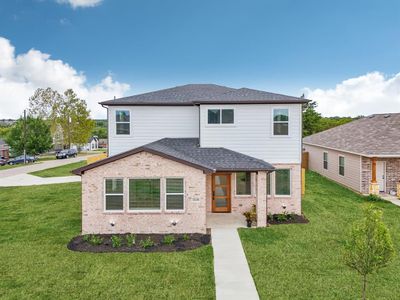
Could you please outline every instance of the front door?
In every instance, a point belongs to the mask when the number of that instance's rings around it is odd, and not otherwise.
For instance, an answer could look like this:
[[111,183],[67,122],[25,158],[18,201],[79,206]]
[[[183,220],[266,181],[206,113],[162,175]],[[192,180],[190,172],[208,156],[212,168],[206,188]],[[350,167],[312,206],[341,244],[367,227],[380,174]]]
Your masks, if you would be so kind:
[[387,190],[385,189],[386,183],[386,162],[384,161],[379,161],[379,159],[376,163],[376,176],[377,182],[379,185],[379,190],[380,192],[384,192]]
[[212,212],[231,212],[231,178],[230,174],[224,173],[217,173],[212,175],[212,190],[213,194],[212,205]]

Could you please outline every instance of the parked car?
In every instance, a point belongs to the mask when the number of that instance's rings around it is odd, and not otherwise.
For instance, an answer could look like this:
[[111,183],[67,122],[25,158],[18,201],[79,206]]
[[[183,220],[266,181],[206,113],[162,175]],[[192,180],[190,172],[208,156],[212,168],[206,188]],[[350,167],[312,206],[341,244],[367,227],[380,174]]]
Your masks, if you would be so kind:
[[7,159],[4,157],[0,157],[0,166],[3,166],[7,164]]
[[[21,164],[19,163],[24,163],[24,155],[20,155],[22,156],[18,156],[7,161],[9,162],[6,162],[10,165]],[[28,163],[32,163],[36,161],[36,158],[34,156],[26,155],[26,162]]]
[[61,151],[57,153],[56,154],[56,158],[59,159],[67,158],[72,157],[76,157],[77,155],[77,150],[75,149],[66,149]]

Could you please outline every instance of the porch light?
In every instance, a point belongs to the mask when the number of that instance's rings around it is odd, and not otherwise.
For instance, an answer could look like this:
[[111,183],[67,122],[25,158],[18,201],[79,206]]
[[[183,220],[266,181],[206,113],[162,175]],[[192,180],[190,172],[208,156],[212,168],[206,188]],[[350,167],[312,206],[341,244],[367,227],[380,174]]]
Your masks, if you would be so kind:
[[176,226],[178,222],[177,220],[172,220],[170,221],[173,226]]
[[286,204],[283,203],[282,206],[283,209],[286,209],[287,205],[286,207]]
[[115,221],[114,220],[110,220],[110,222],[109,222],[112,227],[115,226]]

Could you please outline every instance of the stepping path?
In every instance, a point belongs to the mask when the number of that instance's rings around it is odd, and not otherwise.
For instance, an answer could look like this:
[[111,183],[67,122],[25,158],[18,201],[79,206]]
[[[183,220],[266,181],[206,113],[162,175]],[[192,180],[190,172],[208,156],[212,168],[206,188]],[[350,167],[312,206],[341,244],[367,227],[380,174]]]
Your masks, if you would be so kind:
[[259,299],[255,284],[253,280],[241,242],[238,232],[236,228],[228,228],[220,227],[211,229],[212,243],[214,254],[214,269],[216,288],[216,299],[221,300],[230,299],[228,300],[241,299],[250,300]]

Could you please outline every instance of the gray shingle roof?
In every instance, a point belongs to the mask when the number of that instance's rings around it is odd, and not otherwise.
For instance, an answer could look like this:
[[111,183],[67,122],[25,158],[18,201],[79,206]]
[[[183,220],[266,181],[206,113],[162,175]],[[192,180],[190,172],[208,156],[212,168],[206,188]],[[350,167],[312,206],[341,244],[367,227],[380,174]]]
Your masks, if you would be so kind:
[[270,164],[262,160],[237,152],[224,148],[207,148],[199,147],[199,138],[165,138],[125,152],[124,152],[72,171],[79,175],[85,171],[96,167],[134,154],[145,151],[201,169],[208,173],[220,171],[273,171],[274,167]]
[[171,88],[117,99],[100,102],[103,105],[192,105],[205,103],[292,103],[303,103],[307,101],[306,99],[278,94],[246,88],[237,89],[213,84],[190,84]]
[[340,126],[309,136],[303,139],[304,144],[309,144],[341,150],[367,156],[400,156],[400,113],[390,113],[386,114],[377,114],[362,118]]

